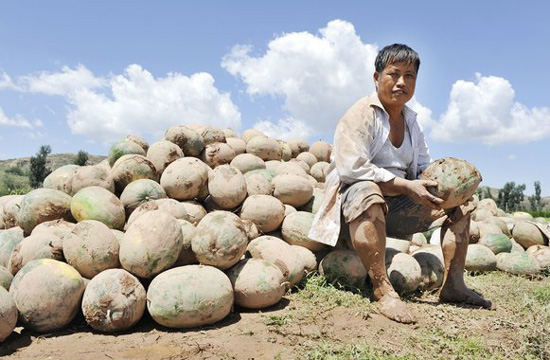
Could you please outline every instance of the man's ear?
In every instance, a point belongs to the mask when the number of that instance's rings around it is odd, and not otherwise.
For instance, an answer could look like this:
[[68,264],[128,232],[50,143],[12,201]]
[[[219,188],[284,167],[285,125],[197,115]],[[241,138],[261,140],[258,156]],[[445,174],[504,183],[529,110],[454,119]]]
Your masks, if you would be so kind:
[[374,80],[374,82],[376,90],[378,90],[379,73],[378,72],[374,72],[373,76]]

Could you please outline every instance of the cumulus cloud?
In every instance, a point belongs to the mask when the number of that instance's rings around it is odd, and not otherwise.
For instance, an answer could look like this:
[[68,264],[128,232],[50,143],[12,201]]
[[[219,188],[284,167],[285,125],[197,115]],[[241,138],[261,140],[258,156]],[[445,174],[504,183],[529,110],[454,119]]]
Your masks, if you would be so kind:
[[291,139],[305,139],[312,133],[312,129],[304,122],[291,118],[277,120],[277,123],[265,120],[259,121],[253,127],[268,136],[287,141]]
[[23,76],[18,79],[21,86],[25,91],[50,95],[58,95],[67,96],[77,91],[94,89],[102,87],[106,85],[106,80],[97,77],[83,65],[79,65],[74,69],[64,65],[61,72],[43,72],[33,75]]
[[475,82],[460,80],[455,82],[452,88],[448,107],[438,123],[434,125],[430,136],[436,140],[447,142],[479,142],[489,145],[520,143],[535,141],[550,137],[550,108],[545,107],[537,108],[529,108],[515,100],[515,92],[511,84],[505,78],[476,74]]
[[422,129],[426,129],[432,127],[436,124],[436,120],[432,118],[432,110],[424,106],[417,101],[414,96],[407,104],[411,109],[417,113],[417,120]]
[[[271,40],[264,55],[252,56],[252,46],[237,45],[223,57],[222,66],[233,75],[240,78],[245,83],[247,92],[251,97],[260,96],[281,96],[284,100],[283,109],[288,113],[288,117],[305,124],[310,134],[334,129],[338,120],[355,101],[374,90],[373,76],[377,45],[364,43],[356,33],[353,24],[342,20],[335,20],[330,22],[316,34],[305,32],[296,32],[283,34]],[[268,125],[275,127],[289,127],[285,119],[276,124]],[[268,127],[267,122],[261,121],[261,127]]]
[[5,89],[17,90],[17,87],[13,82],[10,76],[4,72],[0,72],[0,90]]
[[6,115],[0,106],[0,126],[15,127],[23,128],[32,129],[36,127],[40,127],[44,124],[39,120],[36,120],[32,122],[26,119],[26,118],[19,114],[12,118],[10,118]]
[[198,123],[221,127],[240,128],[241,115],[237,107],[232,102],[228,93],[220,93],[214,85],[214,79],[209,73],[196,73],[188,77],[178,73],[170,73],[163,77],[156,78],[149,72],[138,65],[134,64],[127,67],[123,74],[104,77],[95,76],[91,71],[81,65],[73,69],[65,67],[58,73],[43,73],[23,77],[19,80],[26,91],[63,96],[69,104],[69,111],[67,115],[67,123],[73,133],[83,135],[91,140],[110,141],[130,133],[161,137],[166,129],[172,125]]

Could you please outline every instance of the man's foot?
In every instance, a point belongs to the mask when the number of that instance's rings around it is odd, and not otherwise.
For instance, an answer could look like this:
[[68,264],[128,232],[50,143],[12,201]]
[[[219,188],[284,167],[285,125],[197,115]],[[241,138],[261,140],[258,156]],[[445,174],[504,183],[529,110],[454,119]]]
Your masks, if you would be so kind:
[[478,306],[486,309],[493,310],[497,307],[490,301],[485,299],[470,289],[465,287],[458,289],[454,289],[450,286],[446,286],[440,290],[439,294],[439,298],[440,302],[449,303],[459,303],[466,304],[474,306]]
[[378,308],[381,314],[392,320],[402,323],[408,324],[415,323],[416,320],[405,303],[398,297],[387,294],[382,297],[378,302]]

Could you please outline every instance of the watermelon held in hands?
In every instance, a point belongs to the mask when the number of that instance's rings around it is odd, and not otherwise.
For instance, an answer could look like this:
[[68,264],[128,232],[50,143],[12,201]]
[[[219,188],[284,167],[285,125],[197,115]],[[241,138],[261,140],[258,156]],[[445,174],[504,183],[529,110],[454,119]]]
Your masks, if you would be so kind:
[[467,161],[451,157],[436,160],[430,164],[422,174],[420,179],[427,180],[432,180],[437,182],[439,186],[429,187],[428,189],[433,195],[444,200],[440,207],[444,209],[449,209],[464,204],[475,192],[482,179],[482,176],[476,167]]

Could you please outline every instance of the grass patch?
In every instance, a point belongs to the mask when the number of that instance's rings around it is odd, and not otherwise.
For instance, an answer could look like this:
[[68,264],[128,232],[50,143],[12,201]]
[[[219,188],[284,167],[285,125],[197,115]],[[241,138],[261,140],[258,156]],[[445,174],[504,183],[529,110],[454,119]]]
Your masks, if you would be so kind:
[[304,359],[311,360],[349,360],[353,359],[362,360],[378,359],[385,360],[409,360],[418,359],[418,356],[404,355],[405,356],[395,355],[379,350],[372,349],[368,344],[359,344],[339,345],[329,342],[324,341],[309,348],[305,347],[304,352]]
[[369,299],[373,291],[367,287],[361,288],[357,288],[329,283],[325,277],[317,274],[309,274],[298,286],[299,291],[294,294],[295,297],[305,302],[315,305],[325,305],[340,306],[348,308],[355,307],[371,307],[372,305]]
[[265,316],[264,323],[267,326],[273,326],[278,327],[282,326],[287,325],[289,324],[292,318],[292,315],[288,314],[284,314],[282,315],[273,315]]
[[436,327],[418,336],[407,339],[407,347],[411,351],[406,355],[412,358],[441,359],[504,359],[511,359],[503,351],[494,348],[488,345],[483,337],[479,335],[469,335],[468,331],[458,332],[453,332]]
[[543,285],[545,286],[538,287],[534,289],[533,290],[533,295],[535,299],[539,302],[543,304],[550,304],[550,285]]

